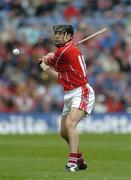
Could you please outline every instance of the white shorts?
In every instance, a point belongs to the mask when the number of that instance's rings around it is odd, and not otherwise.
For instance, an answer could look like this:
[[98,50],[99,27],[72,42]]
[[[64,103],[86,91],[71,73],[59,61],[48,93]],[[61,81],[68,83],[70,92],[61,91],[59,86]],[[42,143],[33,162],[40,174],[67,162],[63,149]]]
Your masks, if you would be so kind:
[[64,105],[62,114],[63,116],[67,116],[71,109],[73,107],[83,110],[88,114],[90,114],[93,108],[94,103],[95,99],[95,96],[94,91],[90,85],[89,84],[85,84],[87,85],[80,87],[73,90],[68,91],[64,91]]

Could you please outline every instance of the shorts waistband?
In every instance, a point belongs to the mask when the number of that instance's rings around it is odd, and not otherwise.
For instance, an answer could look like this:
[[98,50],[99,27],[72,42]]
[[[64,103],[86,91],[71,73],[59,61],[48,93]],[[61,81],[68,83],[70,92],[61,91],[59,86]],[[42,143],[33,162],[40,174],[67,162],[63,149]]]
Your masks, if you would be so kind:
[[87,86],[88,88],[89,84],[88,83],[84,85],[74,89],[66,91],[64,91],[64,94],[72,93],[76,91],[76,90],[80,90],[82,87]]

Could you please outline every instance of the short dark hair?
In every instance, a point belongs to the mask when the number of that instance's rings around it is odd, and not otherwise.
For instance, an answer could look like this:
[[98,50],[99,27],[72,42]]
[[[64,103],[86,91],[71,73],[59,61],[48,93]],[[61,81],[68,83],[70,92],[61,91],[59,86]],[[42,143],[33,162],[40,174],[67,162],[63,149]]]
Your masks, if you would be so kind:
[[53,31],[56,32],[61,32],[65,33],[70,34],[73,36],[74,32],[74,27],[72,25],[68,24],[58,24],[53,26]]

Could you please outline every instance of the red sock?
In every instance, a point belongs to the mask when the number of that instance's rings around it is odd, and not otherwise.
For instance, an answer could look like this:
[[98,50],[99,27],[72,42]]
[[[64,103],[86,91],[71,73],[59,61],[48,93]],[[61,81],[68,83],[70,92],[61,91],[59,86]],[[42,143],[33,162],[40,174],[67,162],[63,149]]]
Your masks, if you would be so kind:
[[84,159],[82,153],[79,153],[78,156],[78,163],[80,163],[80,164],[84,163]]
[[78,160],[78,153],[70,153],[69,158],[68,164],[69,163],[77,164]]

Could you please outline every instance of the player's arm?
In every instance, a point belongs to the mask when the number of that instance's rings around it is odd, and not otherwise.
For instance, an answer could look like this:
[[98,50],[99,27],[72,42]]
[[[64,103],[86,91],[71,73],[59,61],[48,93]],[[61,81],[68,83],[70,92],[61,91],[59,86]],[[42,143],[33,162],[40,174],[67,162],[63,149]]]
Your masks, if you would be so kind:
[[44,61],[41,61],[40,66],[45,73],[51,78],[56,81],[58,81],[58,74],[53,68],[46,64],[45,63]]

